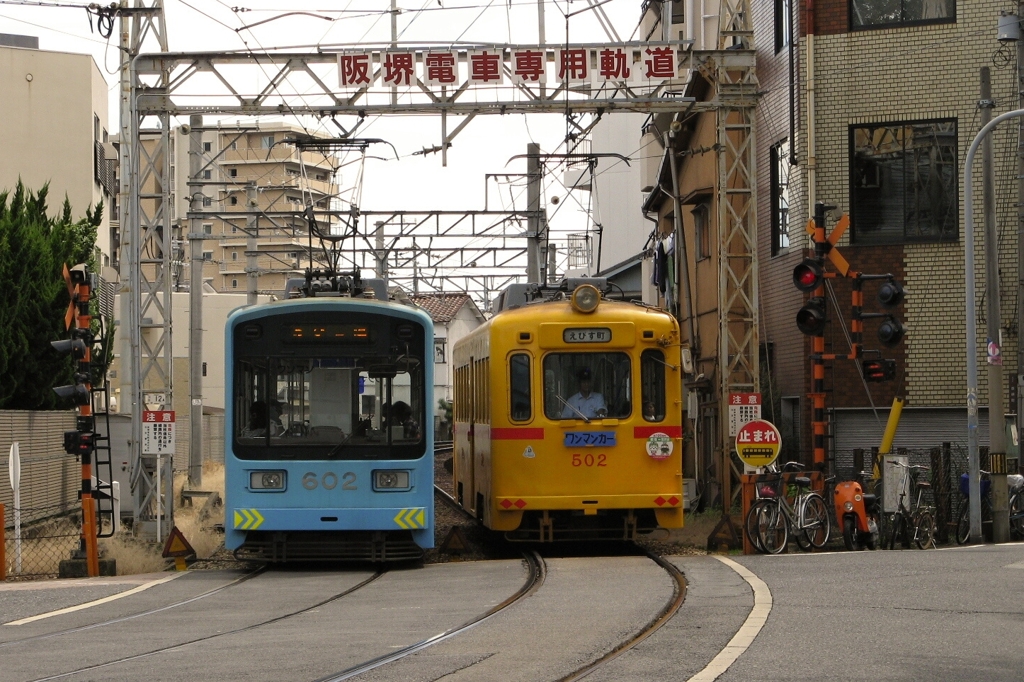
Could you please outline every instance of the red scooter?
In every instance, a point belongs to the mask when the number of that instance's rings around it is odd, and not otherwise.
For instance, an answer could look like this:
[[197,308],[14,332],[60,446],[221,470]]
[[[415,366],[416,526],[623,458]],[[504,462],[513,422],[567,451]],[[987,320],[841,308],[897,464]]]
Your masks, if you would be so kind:
[[[876,495],[864,493],[862,485],[859,481],[844,481],[835,485],[834,500],[837,525],[841,528],[846,549],[852,551],[866,548],[874,551],[878,545],[879,528],[878,501]],[[871,475],[862,471],[859,475],[862,481]]]

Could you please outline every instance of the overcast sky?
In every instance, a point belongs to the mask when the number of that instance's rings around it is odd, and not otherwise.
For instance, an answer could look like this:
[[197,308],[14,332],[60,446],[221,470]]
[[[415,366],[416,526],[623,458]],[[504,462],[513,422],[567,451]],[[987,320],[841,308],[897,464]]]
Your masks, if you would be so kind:
[[[512,156],[525,153],[528,142],[538,142],[545,153],[561,153],[566,130],[565,118],[557,114],[478,116],[454,140],[444,169],[439,154],[412,155],[440,143],[441,131],[439,116],[396,117],[388,115],[367,121],[356,135],[386,139],[396,147],[400,160],[379,147],[373,150],[393,160],[367,161],[360,205],[364,210],[421,209],[475,210],[484,208],[484,174],[525,171],[525,159],[506,164]],[[389,0],[165,0],[170,51],[262,50],[291,45],[298,51],[383,44],[390,40]],[[398,39],[405,45],[478,42],[534,45],[538,43],[537,0],[399,0]],[[110,131],[119,131],[116,91],[118,58],[116,29],[109,43],[91,29],[86,11],[73,0],[0,0],[0,32],[38,36],[41,49],[92,54],[108,81],[111,94]],[[545,2],[546,42],[592,43],[611,41],[585,0]],[[586,225],[581,207],[571,200],[552,207],[551,197],[565,198],[565,190],[552,178],[546,183],[545,196],[554,231],[577,230]],[[639,0],[610,0],[601,5],[622,40],[635,39],[641,4]],[[518,196],[517,208],[525,208],[525,183],[521,181],[514,187],[490,185],[489,208],[512,208],[512,196]],[[345,169],[339,181],[343,188],[356,183],[355,165]],[[334,126],[303,118],[302,125],[337,135]],[[637,153],[636,149],[616,150],[625,155]],[[586,193],[576,192],[580,201],[587,203]],[[449,119],[449,131],[458,124]],[[243,28],[276,17],[258,26]]]

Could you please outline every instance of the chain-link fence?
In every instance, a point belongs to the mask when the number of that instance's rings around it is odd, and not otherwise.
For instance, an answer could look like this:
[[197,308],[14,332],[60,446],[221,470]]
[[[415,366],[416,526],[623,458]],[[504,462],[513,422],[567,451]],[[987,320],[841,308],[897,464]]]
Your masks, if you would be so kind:
[[[957,515],[963,497],[959,488],[959,479],[968,469],[967,449],[958,443],[943,443],[933,448],[908,449],[900,448],[889,456],[906,457],[907,464],[925,466],[929,469],[920,476],[919,480],[930,483],[930,487],[922,490],[921,503],[933,507],[937,542],[943,544],[954,541]],[[834,469],[837,481],[857,480],[860,472],[877,472],[878,476],[883,476],[882,459],[876,447],[869,450],[859,449],[835,452]],[[883,506],[883,511],[892,511],[900,485],[903,481],[902,469],[898,469],[888,479],[895,489],[887,497],[884,488],[884,480],[880,478],[875,485],[875,492]],[[988,448],[980,448],[981,469],[988,470]],[[869,480],[865,485],[872,485]],[[907,494],[912,494],[908,487]]]
[[5,570],[7,579],[54,577],[58,576],[60,562],[70,558],[73,551],[79,549],[81,534],[81,520],[80,509],[69,510],[64,504],[47,507],[23,508],[19,510],[6,507],[4,517]]

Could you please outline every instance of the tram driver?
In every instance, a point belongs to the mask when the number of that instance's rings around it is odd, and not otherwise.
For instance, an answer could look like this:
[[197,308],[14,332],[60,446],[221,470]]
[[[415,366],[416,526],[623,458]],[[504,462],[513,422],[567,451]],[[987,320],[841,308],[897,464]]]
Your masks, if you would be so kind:
[[561,416],[564,419],[577,417],[581,414],[589,419],[607,416],[607,407],[603,395],[592,391],[592,377],[590,368],[584,367],[577,374],[579,390],[567,400]]

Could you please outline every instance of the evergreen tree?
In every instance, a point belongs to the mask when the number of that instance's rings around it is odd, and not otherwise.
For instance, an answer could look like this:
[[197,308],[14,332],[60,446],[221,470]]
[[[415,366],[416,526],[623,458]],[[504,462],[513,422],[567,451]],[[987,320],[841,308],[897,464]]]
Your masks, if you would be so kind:
[[13,193],[0,193],[0,409],[54,409],[72,407],[60,404],[51,387],[72,383],[74,364],[69,357],[58,355],[50,346],[50,341],[67,338],[64,319],[69,300],[62,274],[64,264],[88,263],[91,267],[97,228],[102,216],[102,203],[94,211],[88,210],[85,219],[73,221],[70,203],[65,199],[60,217],[52,218],[46,215],[48,186],[35,193],[27,190],[20,181]]

